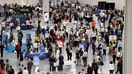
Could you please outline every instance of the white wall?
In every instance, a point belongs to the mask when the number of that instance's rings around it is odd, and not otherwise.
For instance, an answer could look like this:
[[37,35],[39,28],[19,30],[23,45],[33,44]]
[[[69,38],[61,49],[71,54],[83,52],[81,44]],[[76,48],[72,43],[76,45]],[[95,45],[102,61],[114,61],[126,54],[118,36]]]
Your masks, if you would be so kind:
[[4,0],[0,0],[0,5],[3,5],[4,2],[2,1]]
[[[16,3],[20,5],[22,5],[22,0],[4,0],[0,0],[0,3],[2,1],[3,3],[12,4]],[[39,0],[27,0],[26,4],[27,3],[29,5],[33,5],[39,2]],[[26,0],[24,0],[24,1],[25,1]]]
[[123,9],[123,8],[125,5],[125,0],[78,0],[81,4],[82,3],[93,5],[98,5],[98,2],[100,1],[113,2],[115,3],[115,8],[118,9]]

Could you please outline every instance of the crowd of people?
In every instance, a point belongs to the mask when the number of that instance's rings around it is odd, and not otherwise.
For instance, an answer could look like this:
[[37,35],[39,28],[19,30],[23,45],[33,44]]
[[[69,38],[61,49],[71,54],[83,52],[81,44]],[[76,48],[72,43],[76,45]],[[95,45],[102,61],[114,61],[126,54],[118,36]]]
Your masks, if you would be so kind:
[[[75,58],[77,59],[73,62],[78,66],[82,66],[87,67],[87,71],[86,72],[83,68],[79,73],[80,74],[94,74],[98,74],[98,70],[102,71],[102,66],[105,64],[103,58],[107,55],[108,55],[112,58],[108,65],[109,67],[109,74],[119,73],[122,74],[122,58],[123,54],[122,51],[123,45],[122,41],[124,24],[124,14],[122,10],[112,9],[102,11],[96,6],[85,5],[78,3],[80,2],[73,3],[61,2],[57,1],[55,5],[51,3],[50,5],[49,14],[50,19],[46,22],[43,24],[39,23],[43,21],[38,21],[37,26],[35,33],[35,39],[31,39],[31,38],[28,39],[26,44],[27,48],[27,52],[33,53],[37,53],[40,52],[40,47],[44,48],[43,51],[44,52],[48,51],[49,55],[49,63],[50,67],[49,71],[54,70],[54,63],[59,60],[59,64],[58,69],[63,72],[64,58],[67,58],[70,62],[70,60],[73,61],[72,57],[74,52],[76,54]],[[23,61],[25,56],[23,56],[24,52],[21,48],[23,43],[22,38],[23,40],[23,34],[21,28],[17,29],[17,35],[18,39],[13,35],[12,28],[7,29],[6,22],[6,20],[0,24],[3,25],[4,23],[4,26],[2,26],[1,35],[6,33],[8,36],[9,44],[13,44],[16,45],[17,59],[21,61],[19,65],[24,66],[22,62]],[[14,74],[14,71],[15,72],[8,59],[7,59],[5,63],[4,64],[4,60],[1,59],[0,64],[0,73],[3,74],[6,70],[7,74]],[[31,74],[31,72],[33,67],[33,63],[32,59],[34,58],[29,58],[29,60],[27,63],[27,67],[24,67],[24,70],[20,69],[20,72],[17,74],[27,74]],[[0,42],[1,53],[1,57],[3,57],[3,51],[6,46],[1,43]],[[88,57],[91,57],[89,56],[94,56],[92,64],[88,64]],[[70,22],[71,23],[75,26],[69,30],[68,31],[67,26]],[[93,51],[93,55],[88,56],[89,49]],[[116,39],[110,39],[110,36],[116,36]],[[65,50],[67,54],[67,57],[62,54]],[[40,73],[39,69],[36,73],[36,74],[40,74]],[[11,27],[17,24],[12,23]],[[41,25],[45,25],[44,29],[43,27],[42,29]],[[7,15],[7,11],[5,17],[8,18]],[[75,52],[72,51],[75,50]]]

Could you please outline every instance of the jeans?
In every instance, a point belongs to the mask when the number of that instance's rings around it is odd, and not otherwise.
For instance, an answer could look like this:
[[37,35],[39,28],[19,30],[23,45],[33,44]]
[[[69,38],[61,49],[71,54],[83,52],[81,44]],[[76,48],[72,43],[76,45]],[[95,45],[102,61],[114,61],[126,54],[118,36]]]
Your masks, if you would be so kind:
[[60,55],[62,52],[62,47],[59,47]]
[[19,55],[20,51],[18,49],[17,52],[17,59],[19,59],[20,53]]
[[109,70],[110,74],[113,74],[114,70]]
[[28,74],[31,74],[31,69],[28,69]]

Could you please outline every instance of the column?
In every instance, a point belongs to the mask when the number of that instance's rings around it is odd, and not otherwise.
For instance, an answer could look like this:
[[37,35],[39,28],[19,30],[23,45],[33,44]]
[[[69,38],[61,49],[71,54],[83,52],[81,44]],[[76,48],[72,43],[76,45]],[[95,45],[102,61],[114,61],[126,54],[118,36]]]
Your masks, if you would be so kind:
[[43,0],[43,14],[44,22],[45,22],[49,21],[49,0]]
[[132,66],[132,57],[131,59],[132,55],[131,56],[132,52],[132,32],[131,34],[132,30],[132,8],[131,10],[132,4],[131,5],[132,1],[132,0],[126,0],[126,4],[124,5],[126,5],[125,12],[125,31],[124,35],[125,33],[124,37],[125,35],[124,39],[125,43],[124,44],[125,48],[123,49],[124,51],[124,55],[123,64],[124,70],[123,74],[131,74],[132,72],[132,68],[131,70]]

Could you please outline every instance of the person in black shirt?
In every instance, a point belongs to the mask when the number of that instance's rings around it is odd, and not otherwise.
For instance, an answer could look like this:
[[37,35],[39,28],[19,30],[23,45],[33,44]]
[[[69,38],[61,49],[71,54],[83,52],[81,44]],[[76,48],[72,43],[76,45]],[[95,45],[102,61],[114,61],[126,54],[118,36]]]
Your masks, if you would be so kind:
[[93,74],[93,70],[92,66],[88,65],[87,70],[87,74]]
[[96,63],[94,59],[92,65],[92,66],[95,73],[96,74],[98,74],[98,66],[97,61]]
[[76,60],[77,66],[80,65],[81,60],[80,57],[79,50],[77,50],[76,53]]
[[8,74],[15,74],[14,70],[11,65],[9,71],[8,69]]
[[20,72],[19,70],[18,74],[23,74],[23,72],[20,68]]
[[55,58],[56,57],[52,56],[49,58],[50,70],[50,71],[53,70],[54,66]]
[[1,41],[0,43],[0,47],[1,57],[3,57],[4,45],[2,45]]

